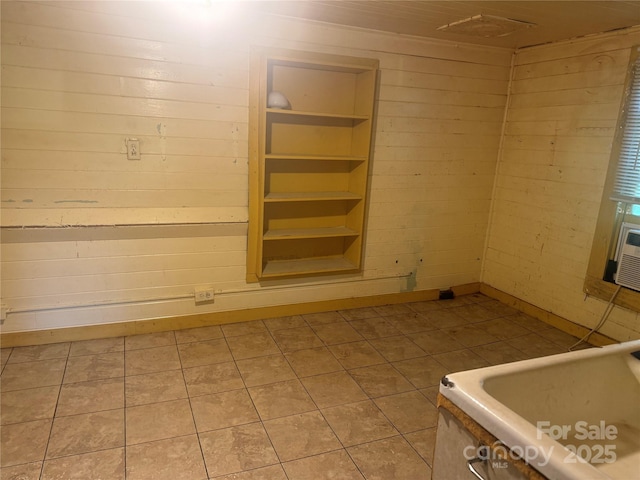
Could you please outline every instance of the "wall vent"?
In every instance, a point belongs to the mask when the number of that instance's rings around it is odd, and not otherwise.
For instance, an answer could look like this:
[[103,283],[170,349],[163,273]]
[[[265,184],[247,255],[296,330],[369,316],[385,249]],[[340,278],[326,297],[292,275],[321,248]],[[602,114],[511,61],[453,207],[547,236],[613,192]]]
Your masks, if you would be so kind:
[[439,27],[437,30],[442,32],[459,34],[478,37],[493,38],[506,36],[520,30],[536,26],[536,24],[524,21],[489,15],[484,15],[480,14]]

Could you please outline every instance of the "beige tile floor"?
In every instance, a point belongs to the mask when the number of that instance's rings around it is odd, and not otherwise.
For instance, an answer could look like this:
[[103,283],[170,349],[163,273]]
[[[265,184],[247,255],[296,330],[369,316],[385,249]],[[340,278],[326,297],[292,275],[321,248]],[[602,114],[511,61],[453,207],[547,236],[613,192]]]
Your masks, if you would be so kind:
[[410,480],[429,479],[435,435],[437,383],[445,373],[562,352],[575,341],[573,337],[479,294],[449,300],[373,307],[134,336],[1,350],[1,479],[206,480],[321,480],[325,479]]

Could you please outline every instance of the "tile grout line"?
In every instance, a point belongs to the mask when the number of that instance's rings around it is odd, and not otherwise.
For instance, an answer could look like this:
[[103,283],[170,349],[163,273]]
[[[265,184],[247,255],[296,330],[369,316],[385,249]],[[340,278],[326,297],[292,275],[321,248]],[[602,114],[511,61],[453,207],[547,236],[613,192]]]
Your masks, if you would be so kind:
[[[281,469],[287,479],[289,479],[289,475],[288,475],[283,465],[287,462],[283,462],[274,445],[273,440],[269,432],[264,423],[265,421],[260,413],[257,408],[249,390],[245,382],[245,388],[254,408],[256,411],[260,420],[261,425],[277,458]],[[268,331],[270,337],[280,352],[280,354],[284,359],[286,363],[294,374],[298,382],[305,388],[299,378],[297,373],[291,364],[285,353],[274,337],[274,333],[265,323],[264,325],[264,320],[260,320]],[[318,409],[317,405],[311,396],[309,394],[309,397],[316,407]],[[306,324],[306,320],[302,317]],[[266,385],[274,385],[272,383]],[[280,382],[274,382],[277,383],[282,383]],[[283,417],[277,417],[280,418],[285,418]],[[276,420],[274,419],[268,419],[271,420]],[[244,377],[243,380],[244,383]]]
[[124,469],[123,476],[124,480],[128,479],[127,478],[127,455],[129,446],[127,440],[127,412],[128,408],[126,391],[127,377],[127,358],[126,337],[123,337],[123,376],[123,423],[124,421],[123,430],[123,444],[124,442],[123,451],[123,459]]
[[[397,436],[404,438],[404,436],[397,427],[378,406],[375,402],[375,399],[370,394],[366,392],[353,376],[350,371],[350,370],[343,366],[344,370],[355,383],[365,394],[370,402],[395,430],[398,434],[387,438],[393,438]],[[327,419],[322,409],[318,408],[320,413],[331,430],[342,446],[345,452],[361,475],[366,479],[366,476],[349,451],[348,448],[378,441],[385,439],[378,439],[347,447],[339,437]],[[370,343],[368,338],[364,337],[361,332],[357,332],[363,337],[363,341],[367,343],[376,352],[384,359],[386,363],[378,364],[376,365],[389,365],[396,371],[395,367]],[[339,363],[339,360],[333,351],[328,348],[328,345],[324,345],[334,356]],[[338,312],[345,320],[349,325],[352,322],[339,312]],[[420,393],[416,387],[410,381],[409,383],[414,389],[413,391]],[[405,438],[405,440],[413,450],[413,446]],[[351,403],[346,403],[335,406],[349,405]],[[416,452],[419,458],[423,461],[425,460]],[[345,342],[348,343],[357,343],[361,341],[359,340],[355,342]],[[397,372],[404,378],[401,372]],[[307,389],[307,393],[311,396]],[[328,407],[326,408],[331,408],[336,406]],[[366,367],[358,367],[361,368],[368,368]],[[360,403],[358,402],[350,402],[353,403]],[[303,387],[306,389],[303,383]]]
[[[386,396],[374,397],[365,392],[369,398],[369,401],[377,408],[380,413],[389,423],[397,431],[397,435],[393,435],[393,436],[361,443],[350,447],[364,445],[370,443],[372,443],[390,438],[394,438],[397,436],[401,437],[414,451],[420,460],[421,460],[430,468],[425,460],[415,449],[411,443],[405,437],[405,435],[398,427],[382,410],[375,401],[376,398],[383,398]],[[390,366],[404,378],[405,378],[414,389],[408,392],[416,392],[423,397],[430,403],[432,402],[425,397],[419,389],[400,372],[396,369],[394,365],[385,358],[387,362],[386,365]],[[356,466],[357,464],[346,446],[345,449]],[[399,393],[386,395],[387,397],[397,395]],[[361,470],[363,477],[366,475]],[[372,348],[376,348],[372,344]],[[353,380],[358,383],[354,378]],[[402,393],[408,393],[406,392],[399,392]]]
[[50,428],[46,446],[43,457],[40,472],[39,479],[43,478],[46,462],[47,456],[49,449],[57,412],[60,400],[63,384],[64,386],[64,379],[66,375],[67,368],[69,359],[69,355],[71,347],[71,343],[69,343],[69,350],[65,359],[65,364],[62,375],[60,380],[60,384],[57,397]]
[[[284,469],[282,461],[264,424],[264,421],[261,416],[249,391],[249,387],[248,387],[240,369],[237,364],[237,360],[227,342],[235,367],[244,385],[244,390],[249,398],[252,406],[258,417],[260,425],[262,428],[276,457],[278,461],[278,464],[285,475],[288,478]],[[261,324],[265,327],[270,337],[284,358],[284,355],[272,336],[271,333],[265,324],[263,320],[260,320]],[[257,359],[261,357],[253,357]]]
[[[302,381],[302,379],[293,367],[293,366],[280,346],[276,343],[280,349],[282,356],[286,359],[287,363],[295,375],[298,382],[302,387],[315,406],[317,411],[321,416],[328,427],[342,448],[303,457],[297,459],[291,460],[291,462],[322,455],[329,453],[340,451],[344,451],[351,460],[353,464],[364,479],[365,478],[364,474],[355,462],[349,453],[346,447],[333,428],[326,418],[322,410],[317,403],[307,388]],[[332,354],[336,361],[340,363],[333,352],[328,348],[329,346],[324,340],[320,339],[323,343],[323,347]],[[302,314],[303,319],[311,329],[316,337],[320,338],[317,334],[313,328],[306,320]],[[346,369],[342,364],[340,364],[343,369],[343,371],[347,373],[351,379],[355,382]],[[280,463],[285,474],[289,478],[284,467],[284,463],[281,461]],[[344,321],[348,323],[347,319],[339,312],[336,312],[343,317]],[[269,436],[268,430],[265,428],[266,433]],[[272,337],[273,337],[273,332],[269,331]],[[273,338],[273,339],[275,343],[275,338]],[[276,451],[276,455],[279,457]],[[312,413],[310,412],[304,412],[307,413]],[[292,414],[292,416],[297,414]]]
[[[180,370],[182,379],[187,397],[187,400],[189,404],[189,408],[194,427],[196,437],[206,477],[206,480],[210,478],[208,467],[205,456],[196,419],[191,400],[191,396],[188,389],[184,371],[185,368],[183,362],[182,355],[175,336],[175,330],[172,331],[176,344],[176,348],[180,365]],[[223,337],[226,346],[229,348],[225,338]],[[175,439],[179,437],[171,437]]]

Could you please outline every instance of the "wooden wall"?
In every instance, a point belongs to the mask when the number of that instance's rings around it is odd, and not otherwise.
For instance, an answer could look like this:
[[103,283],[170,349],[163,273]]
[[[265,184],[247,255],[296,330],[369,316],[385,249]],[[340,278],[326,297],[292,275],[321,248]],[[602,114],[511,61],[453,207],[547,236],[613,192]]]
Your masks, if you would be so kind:
[[[406,291],[439,288],[479,281],[510,68],[511,51],[467,46],[255,14],[249,10],[219,11],[216,2],[207,10],[196,2],[2,2],[2,303],[13,310],[2,329],[6,332],[56,328]],[[248,61],[252,44],[379,58],[381,70],[364,274],[360,275],[246,285]],[[198,286],[212,286],[218,294],[215,304],[196,307],[190,296]],[[125,139],[138,137],[143,158],[139,161],[126,160]]]
[[[640,43],[640,28],[628,31],[588,37],[576,40],[520,50],[516,55],[501,155],[498,168],[490,231],[483,271],[483,282],[562,317],[590,328],[596,325],[607,303],[593,298],[585,298],[583,286],[622,96],[632,46]],[[636,313],[616,307],[601,332],[619,341],[640,337],[640,320]]]

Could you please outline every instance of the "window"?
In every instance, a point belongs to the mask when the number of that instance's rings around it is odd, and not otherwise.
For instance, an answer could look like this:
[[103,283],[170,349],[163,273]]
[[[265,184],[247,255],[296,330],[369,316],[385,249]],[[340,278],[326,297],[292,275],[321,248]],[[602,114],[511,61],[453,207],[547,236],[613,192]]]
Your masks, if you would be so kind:
[[[634,47],[629,66],[622,107],[612,151],[610,164],[599,214],[585,285],[585,293],[608,300],[617,287],[613,282],[613,274],[616,268],[615,259],[620,230],[623,224],[636,224],[640,229],[640,47]],[[640,293],[630,290],[623,289],[617,297],[616,303],[640,312]]]
[[638,210],[640,206],[640,56],[636,55],[631,64],[626,98],[619,127],[621,134],[615,180],[611,198],[613,200],[633,205],[631,210]]

